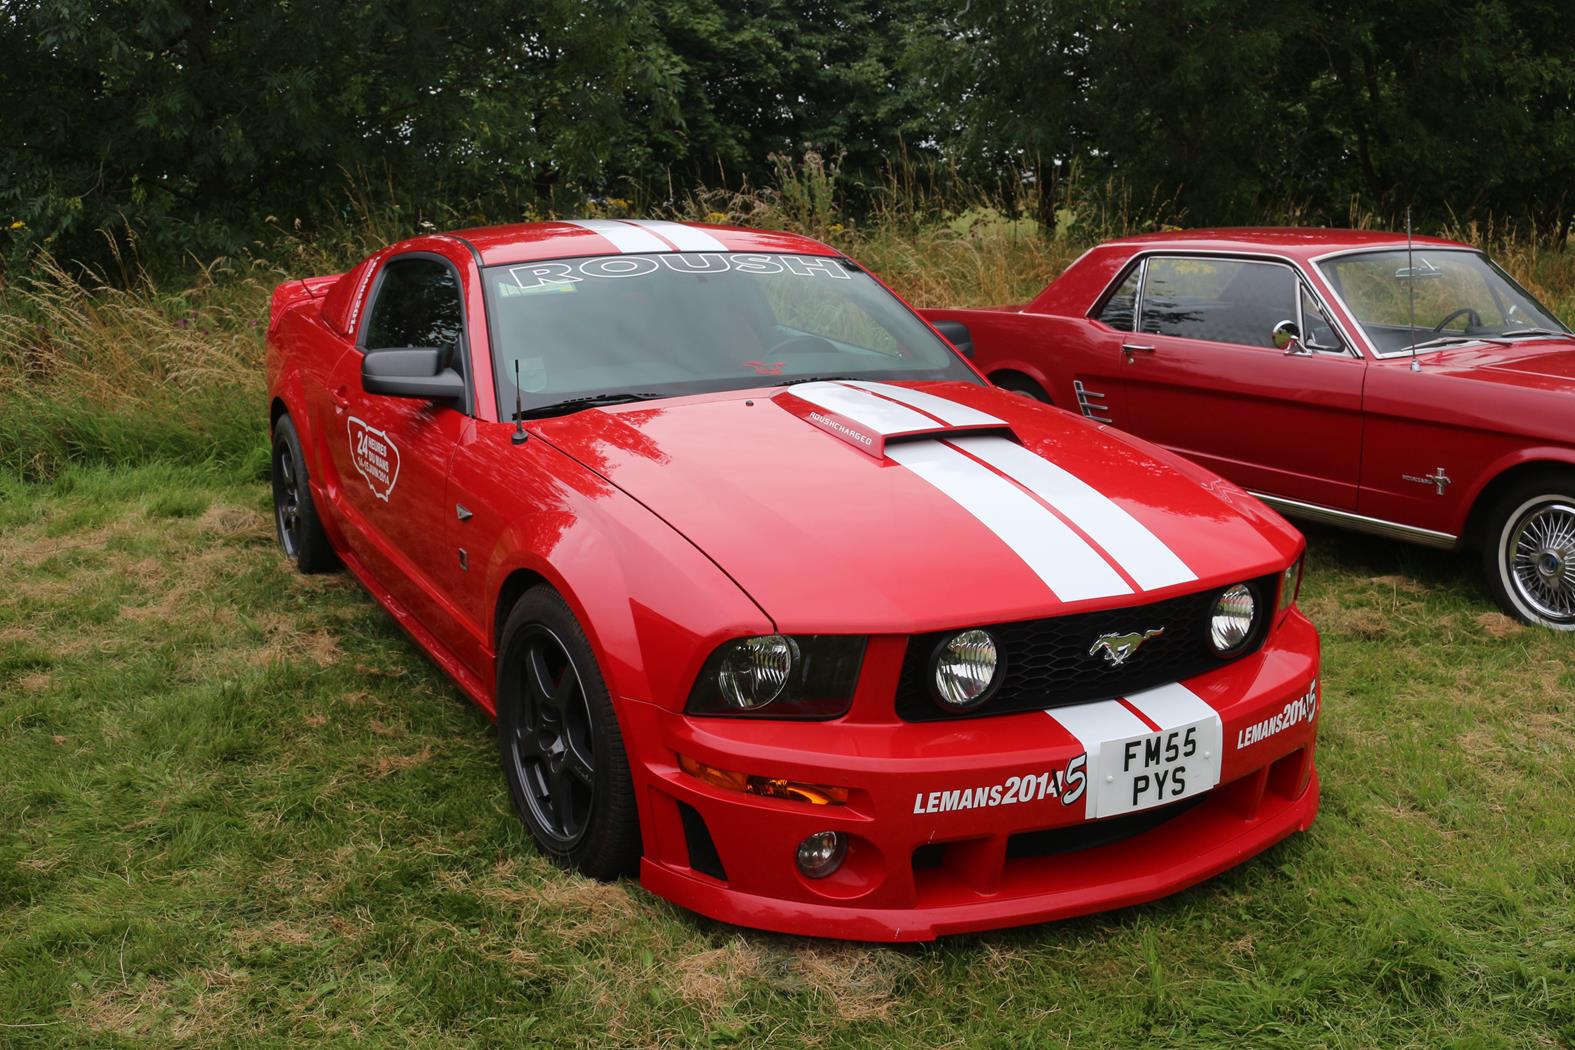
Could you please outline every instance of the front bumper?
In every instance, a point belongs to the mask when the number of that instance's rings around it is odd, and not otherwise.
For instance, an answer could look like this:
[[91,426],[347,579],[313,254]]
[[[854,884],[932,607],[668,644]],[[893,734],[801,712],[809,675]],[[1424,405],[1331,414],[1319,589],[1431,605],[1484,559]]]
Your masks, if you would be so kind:
[[[1098,799],[1097,744],[1068,730],[1051,710],[922,725],[897,721],[801,723],[689,717],[645,703],[625,702],[620,715],[642,798],[645,849],[640,878],[647,889],[694,911],[720,920],[787,933],[878,941],[906,941],[1075,916],[1155,899],[1222,872],[1312,823],[1320,800],[1314,757],[1318,713],[1318,637],[1310,623],[1294,608],[1258,653],[1182,684],[1218,716],[1222,742],[1217,785],[1182,802],[1091,820]],[[822,806],[745,794],[700,781],[677,768],[680,754],[720,768],[850,789],[846,806]],[[822,829],[844,831],[852,843],[842,868],[826,879],[806,879],[794,864],[797,844]]]

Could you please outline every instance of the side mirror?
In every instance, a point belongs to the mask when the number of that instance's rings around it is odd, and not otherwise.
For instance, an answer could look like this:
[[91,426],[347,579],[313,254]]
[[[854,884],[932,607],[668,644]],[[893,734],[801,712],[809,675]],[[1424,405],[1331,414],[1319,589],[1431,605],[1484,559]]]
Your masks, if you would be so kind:
[[947,338],[958,351],[965,357],[972,358],[974,354],[974,346],[970,332],[966,325],[960,321],[950,320],[936,320],[931,322],[934,328]]
[[1302,343],[1298,325],[1292,320],[1282,320],[1273,327],[1271,336],[1274,346],[1289,355],[1305,354],[1310,352]]
[[465,391],[464,379],[454,369],[442,367],[447,350],[439,348],[412,348],[369,350],[364,356],[362,366],[362,386],[366,392],[379,395],[435,401],[451,401],[463,399]]

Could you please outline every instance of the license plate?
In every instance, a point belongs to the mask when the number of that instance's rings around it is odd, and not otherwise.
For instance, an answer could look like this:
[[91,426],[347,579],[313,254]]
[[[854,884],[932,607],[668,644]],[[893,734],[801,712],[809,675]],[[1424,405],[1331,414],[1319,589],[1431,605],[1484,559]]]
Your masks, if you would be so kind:
[[1205,719],[1171,729],[1102,742],[1099,752],[1094,817],[1100,818],[1134,812],[1180,801],[1210,789],[1219,783],[1222,742],[1221,723],[1216,719]]

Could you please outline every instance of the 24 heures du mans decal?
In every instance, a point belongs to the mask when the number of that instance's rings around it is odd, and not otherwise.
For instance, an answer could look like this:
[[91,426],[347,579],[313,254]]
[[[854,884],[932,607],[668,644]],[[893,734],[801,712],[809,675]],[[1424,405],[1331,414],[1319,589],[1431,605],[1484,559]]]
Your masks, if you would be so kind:
[[400,464],[399,451],[386,433],[370,426],[358,417],[348,417],[348,436],[352,462],[367,483],[374,496],[387,503],[397,482]]

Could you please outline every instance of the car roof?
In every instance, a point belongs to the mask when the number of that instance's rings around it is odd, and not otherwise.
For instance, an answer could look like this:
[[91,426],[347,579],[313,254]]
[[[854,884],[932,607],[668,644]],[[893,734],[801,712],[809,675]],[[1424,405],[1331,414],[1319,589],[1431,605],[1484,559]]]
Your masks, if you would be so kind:
[[[1169,231],[1121,238],[1106,243],[1104,247],[1127,247],[1144,250],[1167,248],[1174,250],[1251,253],[1268,251],[1302,261],[1336,252],[1377,248],[1405,248],[1407,241],[1405,234],[1385,231],[1298,227],[1239,227]],[[1414,236],[1412,245],[1430,247],[1471,248],[1463,243],[1435,237]]]
[[453,231],[447,235],[465,241],[474,248],[484,266],[576,257],[648,252],[699,251],[751,252],[835,256],[842,254],[819,241],[793,233],[718,225],[644,220],[591,219],[551,221],[479,227]]

